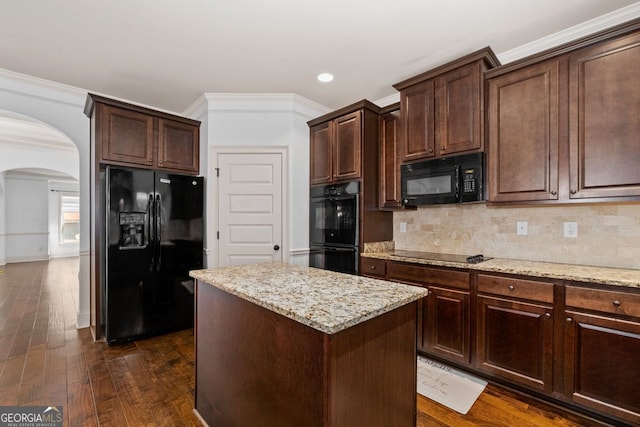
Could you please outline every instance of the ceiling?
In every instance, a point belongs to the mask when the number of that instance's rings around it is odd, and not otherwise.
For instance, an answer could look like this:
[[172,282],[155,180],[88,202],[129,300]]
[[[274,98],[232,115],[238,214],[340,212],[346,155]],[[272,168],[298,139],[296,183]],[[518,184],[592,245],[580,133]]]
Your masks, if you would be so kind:
[[[440,0],[326,0],[320,3],[297,0],[73,0],[38,1],[0,0],[0,68],[30,75],[174,112],[183,112],[204,93],[295,93],[333,109],[344,106],[364,98],[374,101],[394,94],[393,84],[480,48],[490,46],[498,54],[607,13],[637,2],[628,0]],[[321,72],[332,72],[336,79],[330,83],[319,83],[315,76]]]

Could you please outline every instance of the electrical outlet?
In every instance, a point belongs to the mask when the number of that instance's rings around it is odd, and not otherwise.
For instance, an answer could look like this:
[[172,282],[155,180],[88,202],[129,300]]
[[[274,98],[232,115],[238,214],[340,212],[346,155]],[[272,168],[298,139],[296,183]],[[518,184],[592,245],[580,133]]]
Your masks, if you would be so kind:
[[405,222],[400,222],[399,227],[399,231],[402,233],[406,233],[407,231],[407,223]]
[[526,221],[518,221],[517,224],[517,235],[528,235],[528,222]]
[[578,234],[578,226],[577,222],[565,222],[563,223],[564,227],[564,237],[567,238],[577,238]]

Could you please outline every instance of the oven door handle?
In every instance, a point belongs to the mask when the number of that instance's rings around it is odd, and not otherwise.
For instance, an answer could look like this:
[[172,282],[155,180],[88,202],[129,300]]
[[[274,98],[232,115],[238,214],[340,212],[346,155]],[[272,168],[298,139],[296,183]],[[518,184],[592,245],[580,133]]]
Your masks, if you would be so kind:
[[354,252],[357,250],[354,248],[344,248],[328,247],[324,247],[323,250],[339,252]]

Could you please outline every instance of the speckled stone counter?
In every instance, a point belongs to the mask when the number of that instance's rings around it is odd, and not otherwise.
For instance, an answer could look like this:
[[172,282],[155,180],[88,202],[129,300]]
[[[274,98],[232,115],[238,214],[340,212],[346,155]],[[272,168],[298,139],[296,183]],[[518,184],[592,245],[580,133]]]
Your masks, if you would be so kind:
[[313,268],[275,263],[192,271],[191,276],[201,281],[325,333],[332,334],[421,298],[427,294],[427,289]]
[[461,268],[480,271],[505,273],[563,280],[568,280],[634,288],[640,288],[640,270],[588,266],[542,262],[495,258],[490,260],[475,264],[428,260],[420,258],[397,255],[391,250],[386,252],[377,252],[361,253],[365,257],[447,267]]
[[190,272],[196,280],[195,365],[196,378],[195,411],[205,425],[242,426],[257,424],[267,426],[293,426],[318,427],[363,425],[410,426],[416,423],[416,344],[418,300],[427,294],[426,289],[312,268],[280,264],[258,264]]

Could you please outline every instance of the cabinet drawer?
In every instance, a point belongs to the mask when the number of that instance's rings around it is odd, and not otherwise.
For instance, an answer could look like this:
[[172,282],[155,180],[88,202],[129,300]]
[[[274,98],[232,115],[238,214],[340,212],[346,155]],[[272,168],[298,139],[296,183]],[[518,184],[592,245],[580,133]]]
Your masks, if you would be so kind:
[[361,266],[360,273],[361,275],[372,276],[383,278],[386,276],[386,266],[387,264],[385,260],[365,257],[361,257]]
[[431,285],[439,285],[464,289],[470,289],[469,273],[467,272],[420,266],[421,265],[397,263],[393,262],[389,266],[389,280],[394,280],[418,284]]
[[565,292],[565,302],[567,307],[571,307],[629,316],[640,317],[640,294],[635,294],[623,292],[585,288],[573,286],[567,286]]
[[541,282],[521,279],[479,274],[478,277],[478,292],[488,293],[505,296],[547,303],[553,303],[554,287],[552,283]]

